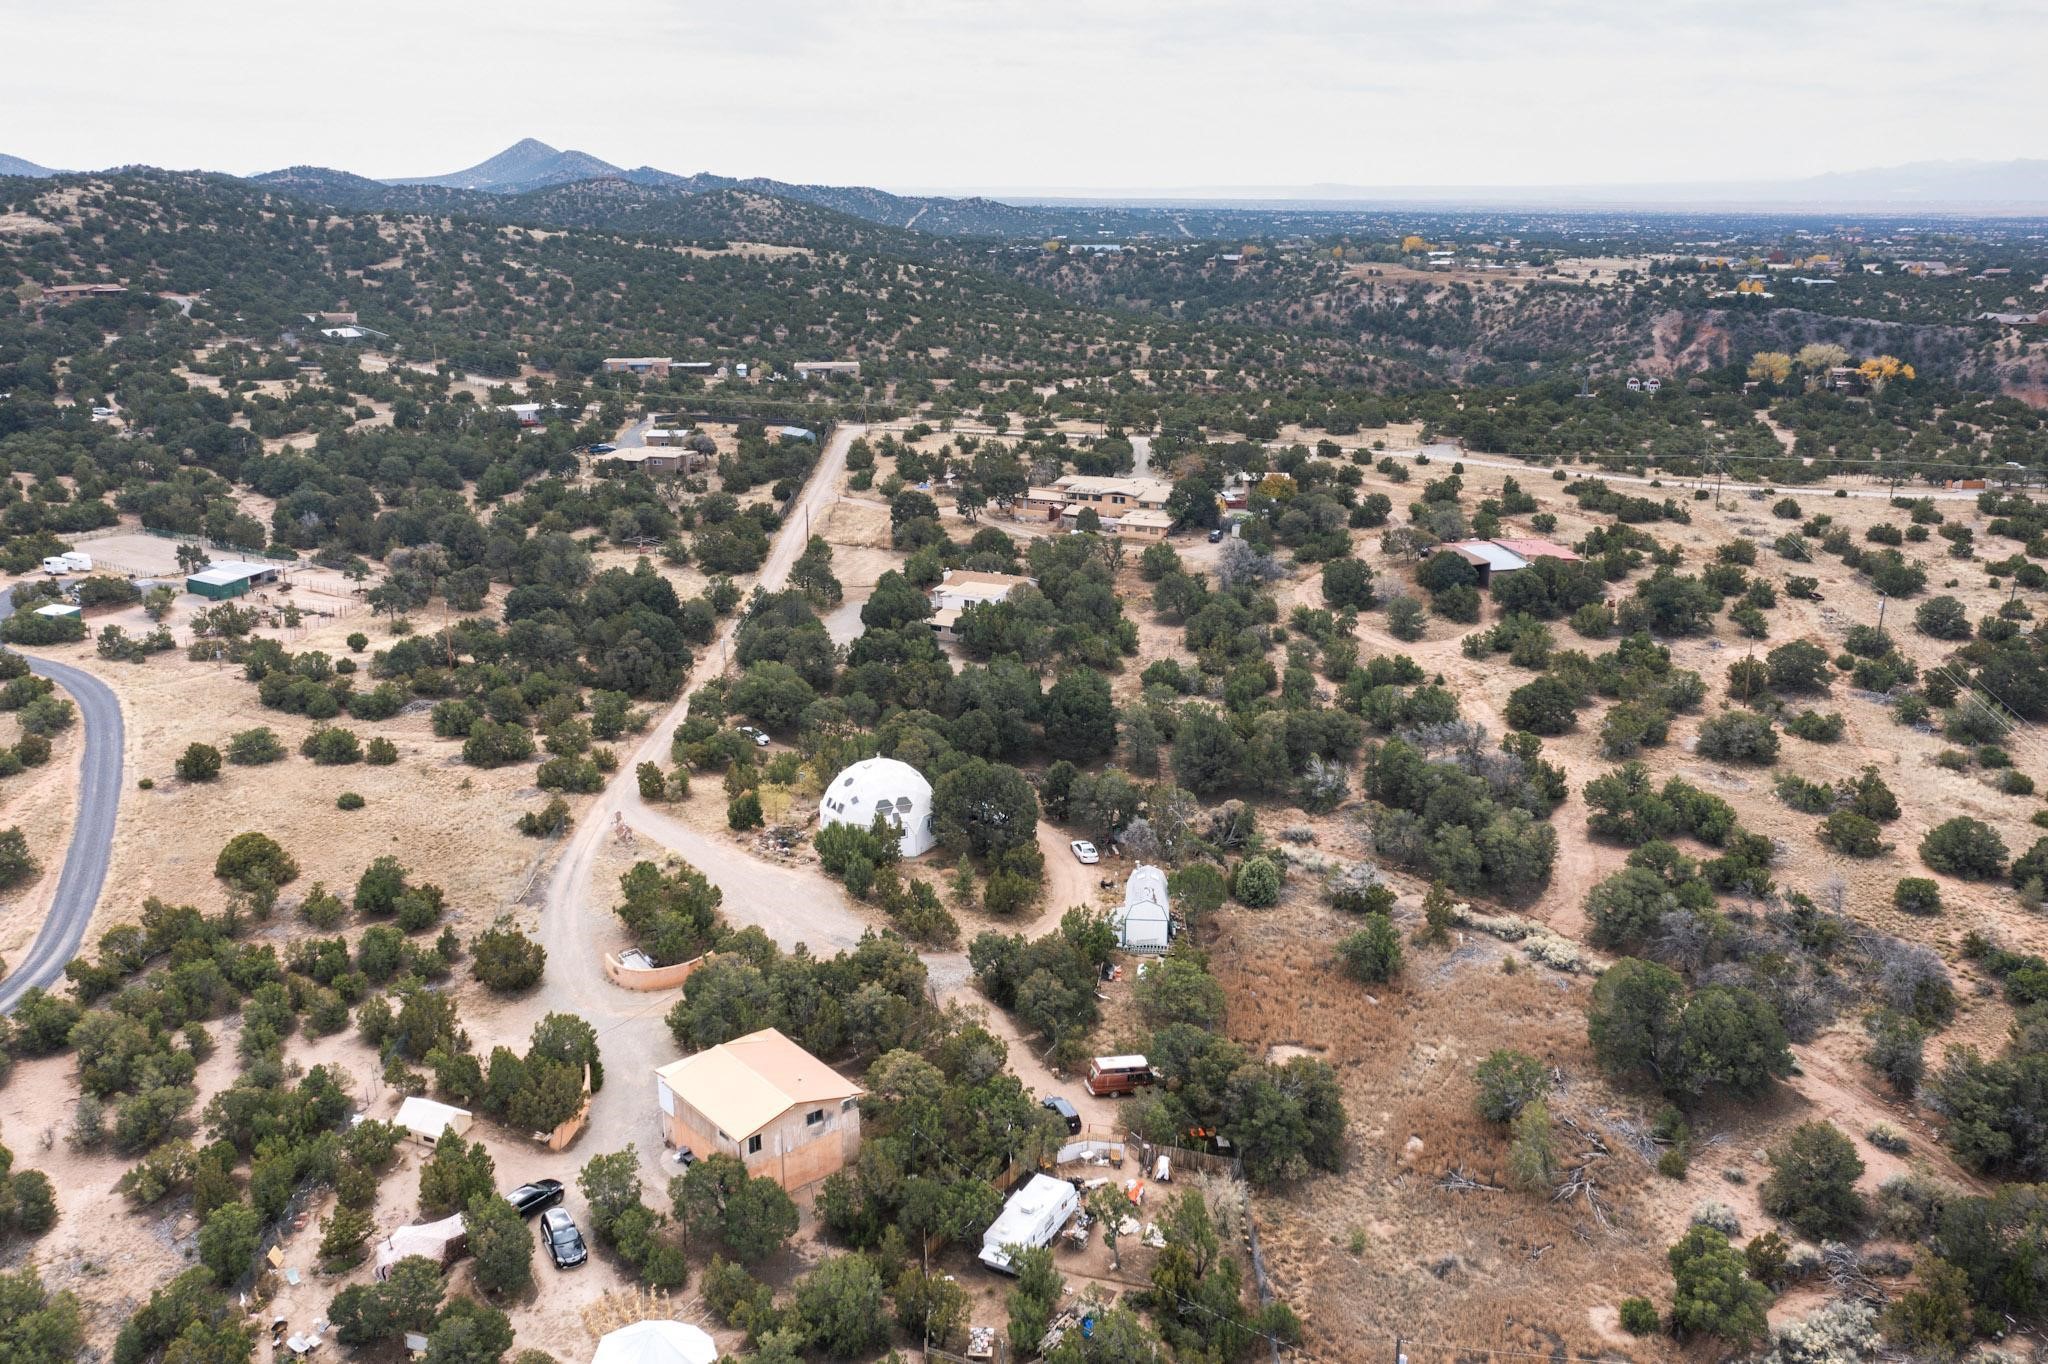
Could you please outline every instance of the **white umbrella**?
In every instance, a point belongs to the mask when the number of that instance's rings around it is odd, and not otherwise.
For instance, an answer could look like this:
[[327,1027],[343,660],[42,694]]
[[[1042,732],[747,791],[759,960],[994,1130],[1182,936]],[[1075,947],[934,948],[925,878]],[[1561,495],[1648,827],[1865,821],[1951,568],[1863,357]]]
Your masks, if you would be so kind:
[[718,1352],[712,1338],[697,1326],[675,1320],[655,1319],[638,1322],[607,1334],[599,1342],[591,1364],[715,1364]]

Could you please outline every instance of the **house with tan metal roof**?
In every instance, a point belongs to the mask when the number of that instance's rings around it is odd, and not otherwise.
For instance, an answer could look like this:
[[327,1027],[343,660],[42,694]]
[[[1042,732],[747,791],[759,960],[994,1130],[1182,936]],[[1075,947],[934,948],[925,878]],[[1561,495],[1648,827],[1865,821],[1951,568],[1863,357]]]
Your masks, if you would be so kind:
[[931,588],[929,596],[934,612],[929,622],[936,638],[945,643],[957,640],[957,625],[963,611],[970,606],[1004,601],[1015,587],[1035,585],[1035,580],[1026,576],[971,570],[948,570],[940,583]]
[[1005,600],[1015,587],[1035,585],[1035,580],[1027,576],[974,570],[948,570],[928,594],[935,609],[963,609],[969,605]]
[[655,1070],[657,1100],[665,1145],[698,1155],[727,1154],[742,1160],[750,1175],[772,1178],[790,1191],[815,1183],[852,1162],[859,1151],[861,1087],[846,1079],[772,1027],[687,1056]]
[[1173,491],[1173,485],[1165,480],[1142,476],[1110,477],[1068,475],[1055,480],[1053,487],[1064,494],[1069,505],[1087,505],[1102,508],[1142,507],[1155,510],[1164,508]]

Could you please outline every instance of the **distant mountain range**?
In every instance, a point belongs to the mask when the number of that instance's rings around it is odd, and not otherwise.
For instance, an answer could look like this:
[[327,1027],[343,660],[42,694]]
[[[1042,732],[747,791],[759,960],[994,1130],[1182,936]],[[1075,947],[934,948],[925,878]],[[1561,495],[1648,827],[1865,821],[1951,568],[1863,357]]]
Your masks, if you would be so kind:
[[46,177],[60,173],[51,169],[20,158],[0,153],[0,176],[13,176],[37,178]]
[[624,169],[582,151],[558,149],[529,137],[473,167],[443,175],[383,181],[390,186],[426,186],[518,195],[557,186],[595,180],[618,180],[669,196],[736,188],[808,204],[880,224],[910,227],[941,235],[1013,235],[1040,230],[1044,214],[979,197],[902,196],[871,188],[795,184],[763,178],[736,178],[700,172],[687,177],[648,166]]
[[646,183],[640,176],[666,176],[648,167],[631,173],[582,151],[556,149],[536,139],[526,138],[497,154],[465,170],[436,176],[384,180],[388,185],[413,185],[514,194],[577,181],[615,177]]
[[[874,241],[874,229],[904,231],[903,243],[934,236],[1027,239],[1063,235],[1083,240],[1151,234],[1226,238],[1253,230],[1247,209],[1266,219],[1297,212],[1472,208],[2048,214],[2048,160],[1925,162],[1779,181],[1527,186],[1362,186],[1338,184],[1113,191],[1071,190],[1002,195],[897,194],[870,187],[816,185],[698,173],[684,176],[649,166],[624,169],[593,155],[528,138],[471,167],[440,175],[379,180],[328,167],[296,166],[242,178],[265,188],[345,210],[453,213],[509,222],[655,232],[695,238],[770,228],[779,234],[751,239],[794,241],[801,232],[822,232],[819,243]],[[43,177],[61,173],[19,158],[0,155],[0,175]]]

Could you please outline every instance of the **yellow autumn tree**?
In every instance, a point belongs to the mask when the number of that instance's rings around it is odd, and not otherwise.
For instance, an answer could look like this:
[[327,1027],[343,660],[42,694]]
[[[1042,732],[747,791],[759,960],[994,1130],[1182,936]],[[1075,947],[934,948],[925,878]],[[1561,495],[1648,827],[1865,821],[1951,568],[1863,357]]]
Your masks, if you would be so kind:
[[1425,238],[1418,235],[1410,234],[1402,239],[1401,248],[1404,253],[1412,254],[1421,252],[1427,249],[1428,244]]
[[1781,384],[1787,381],[1793,372],[1794,362],[1790,355],[1779,351],[1764,351],[1753,354],[1748,367],[1748,377],[1753,381]]
[[1864,361],[1858,366],[1858,371],[1873,390],[1881,392],[1894,379],[1911,381],[1916,375],[1912,366],[1891,355],[1880,355]]
[[1798,367],[1804,372],[1825,374],[1828,370],[1848,364],[1849,354],[1843,347],[1830,343],[1812,343],[1802,347],[1795,356]]

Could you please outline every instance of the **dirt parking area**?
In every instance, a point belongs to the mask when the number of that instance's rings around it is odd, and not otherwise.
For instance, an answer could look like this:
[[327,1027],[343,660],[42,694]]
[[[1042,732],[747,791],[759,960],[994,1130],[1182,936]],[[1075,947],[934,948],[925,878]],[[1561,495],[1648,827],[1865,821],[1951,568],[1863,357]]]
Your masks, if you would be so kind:
[[74,546],[94,560],[94,572],[112,572],[141,577],[182,577],[177,558],[178,541],[136,530],[77,540]]

